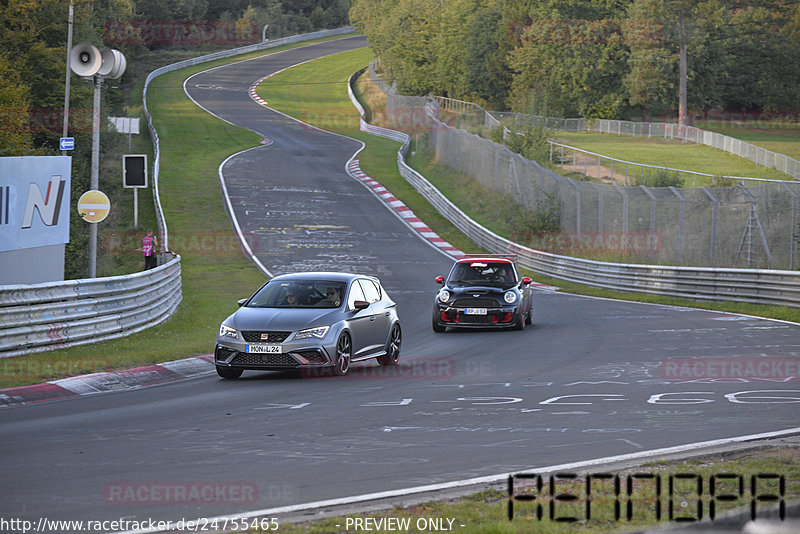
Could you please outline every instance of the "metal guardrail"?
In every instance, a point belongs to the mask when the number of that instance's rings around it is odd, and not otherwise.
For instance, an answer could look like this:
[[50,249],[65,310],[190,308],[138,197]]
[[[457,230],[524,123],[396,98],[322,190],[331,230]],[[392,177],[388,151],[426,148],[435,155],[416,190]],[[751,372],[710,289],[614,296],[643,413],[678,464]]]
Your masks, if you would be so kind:
[[128,335],[160,323],[171,316],[181,301],[181,265],[179,256],[175,256],[161,266],[150,270],[128,275],[26,285],[9,285],[0,287],[0,357],[9,357],[96,342]]
[[180,256],[169,252],[169,235],[160,200],[158,186],[160,155],[158,135],[147,107],[147,89],[150,82],[159,75],[186,67],[245,53],[317,38],[352,33],[352,27],[293,36],[219,52],[161,67],[147,75],[143,92],[145,114],[154,147],[153,192],[163,257],[168,255],[171,259],[155,269],[128,275],[37,284],[0,286],[0,358],[16,356],[123,337],[163,322],[173,314],[182,300]]
[[[369,133],[404,142],[398,153],[398,164],[401,175],[445,217],[477,245],[493,253],[509,253],[517,255],[519,265],[534,272],[555,278],[608,289],[713,301],[731,301],[800,307],[800,272],[775,270],[669,266],[612,263],[589,260],[538,251],[515,243],[492,232],[474,221],[450,201],[423,176],[407,165],[404,157],[409,147],[410,138],[407,134],[369,125],[364,119],[364,111],[349,88],[350,98],[361,113],[361,129]],[[439,105],[435,100],[429,99],[426,108],[431,120],[438,122],[435,127],[450,128],[438,121]],[[354,81],[358,72],[349,81]]]

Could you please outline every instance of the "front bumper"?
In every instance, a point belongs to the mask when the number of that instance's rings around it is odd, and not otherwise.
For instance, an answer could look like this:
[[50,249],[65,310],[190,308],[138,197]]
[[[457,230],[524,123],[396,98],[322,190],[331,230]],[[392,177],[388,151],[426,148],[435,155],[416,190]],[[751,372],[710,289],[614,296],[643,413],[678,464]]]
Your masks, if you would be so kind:
[[466,313],[467,308],[449,306],[441,304],[436,304],[438,325],[444,326],[470,328],[509,328],[514,326],[518,305],[511,305],[499,307],[487,308],[485,315],[472,315]]
[[247,347],[255,345],[274,345],[272,344],[246,343],[242,341],[225,339],[217,337],[214,354],[214,364],[220,367],[253,370],[279,370],[326,367],[333,366],[335,358],[335,340],[328,343],[324,340],[312,341],[308,339],[296,342],[280,342],[281,352],[275,353],[264,353],[248,352]]

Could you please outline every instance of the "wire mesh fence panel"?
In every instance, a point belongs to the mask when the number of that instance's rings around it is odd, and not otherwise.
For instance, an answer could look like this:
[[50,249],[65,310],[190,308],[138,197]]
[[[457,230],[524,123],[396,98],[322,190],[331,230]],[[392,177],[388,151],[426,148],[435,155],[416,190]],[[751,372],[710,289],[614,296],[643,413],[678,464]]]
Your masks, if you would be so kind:
[[[682,174],[679,180],[667,180],[667,186],[654,187],[641,184],[664,183],[664,176],[653,175],[658,170],[619,161],[615,162],[568,149],[554,148],[552,160],[596,181],[560,176],[492,141],[454,126],[485,122],[473,108],[457,102],[445,102],[445,108],[460,110],[467,118],[454,120],[438,101],[431,109],[431,99],[388,95],[387,116],[390,109],[408,125],[419,132],[437,161],[456,172],[471,177],[486,188],[514,199],[542,218],[549,214],[555,225],[542,232],[522,228],[517,231],[524,244],[552,252],[569,254],[580,248],[590,257],[627,262],[696,266],[789,269],[796,268],[799,184],[776,182],[749,182],[731,187],[689,187],[693,182],[691,175]],[[729,138],[697,129],[662,123],[640,123],[598,120],[590,124],[561,119],[562,128],[578,127],[619,134],[688,139],[731,145]],[[496,114],[505,124],[535,126],[539,119],[513,114]],[[450,124],[437,120],[436,112]],[[740,149],[752,151],[746,142]]]

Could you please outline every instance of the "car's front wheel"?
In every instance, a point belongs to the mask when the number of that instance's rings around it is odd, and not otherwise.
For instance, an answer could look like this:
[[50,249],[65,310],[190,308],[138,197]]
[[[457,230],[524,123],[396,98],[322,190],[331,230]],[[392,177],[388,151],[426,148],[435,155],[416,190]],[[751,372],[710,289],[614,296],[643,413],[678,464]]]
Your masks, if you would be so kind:
[[446,327],[439,323],[439,311],[438,307],[434,306],[433,310],[432,323],[432,330],[436,333],[441,333],[446,331]]
[[395,324],[392,328],[386,349],[386,354],[377,358],[378,365],[385,366],[396,365],[398,361],[402,339],[401,329],[399,325]]
[[351,361],[352,347],[351,338],[347,332],[342,333],[337,342],[336,351],[336,360],[333,369],[335,375],[340,376],[348,375]]
[[532,325],[533,312],[533,308],[532,303],[530,303],[528,309],[528,313],[525,321],[527,325]]
[[216,366],[216,369],[219,376],[225,379],[237,379],[243,374],[243,370],[241,369],[232,368],[228,367]]
[[518,309],[518,313],[515,321],[514,328],[516,330],[523,330],[525,326],[526,321],[525,320],[525,315],[523,311],[523,307],[521,304]]

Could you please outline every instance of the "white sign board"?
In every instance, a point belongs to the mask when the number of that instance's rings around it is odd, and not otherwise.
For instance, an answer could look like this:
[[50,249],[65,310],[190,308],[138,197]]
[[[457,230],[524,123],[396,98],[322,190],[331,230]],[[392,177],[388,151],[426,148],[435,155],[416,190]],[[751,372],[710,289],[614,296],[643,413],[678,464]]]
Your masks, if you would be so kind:
[[71,173],[71,156],[39,156],[37,157],[0,157],[0,252],[67,243],[69,239]]
[[139,118],[120,117],[108,117],[111,128],[118,133],[139,134],[140,132],[139,126],[140,120]]

